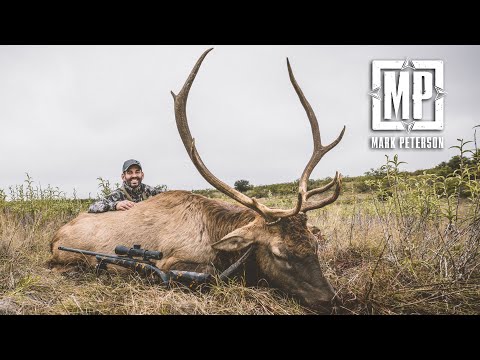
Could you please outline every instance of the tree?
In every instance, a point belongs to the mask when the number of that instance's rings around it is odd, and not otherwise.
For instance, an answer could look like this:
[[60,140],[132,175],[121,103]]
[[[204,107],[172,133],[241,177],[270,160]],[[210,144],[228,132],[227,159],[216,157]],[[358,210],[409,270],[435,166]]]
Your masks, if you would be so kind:
[[377,169],[371,168],[370,171],[368,171],[364,172],[364,176],[378,178],[382,178],[386,176],[386,171],[384,167],[380,167]]
[[241,180],[237,180],[234,184],[234,188],[239,191],[243,193],[253,188],[253,185],[250,184],[248,180],[243,180],[243,179]]

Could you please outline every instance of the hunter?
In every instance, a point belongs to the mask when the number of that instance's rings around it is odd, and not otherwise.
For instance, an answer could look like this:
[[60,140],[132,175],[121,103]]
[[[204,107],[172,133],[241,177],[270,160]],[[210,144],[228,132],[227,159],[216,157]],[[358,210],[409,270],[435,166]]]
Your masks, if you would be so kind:
[[152,187],[142,183],[144,176],[140,162],[133,159],[131,159],[124,162],[122,169],[121,177],[123,181],[123,185],[105,197],[92,204],[87,211],[90,213],[99,213],[119,210],[123,211],[128,210],[135,206],[139,202],[156,195],[164,191],[164,187]]

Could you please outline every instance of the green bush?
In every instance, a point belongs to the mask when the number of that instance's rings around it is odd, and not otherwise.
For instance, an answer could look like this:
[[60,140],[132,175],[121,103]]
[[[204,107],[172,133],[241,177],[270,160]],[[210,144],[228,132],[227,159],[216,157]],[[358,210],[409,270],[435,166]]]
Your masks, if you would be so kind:
[[241,179],[243,180],[238,180],[234,183],[234,187],[236,190],[241,192],[244,193],[249,190],[253,188],[253,185],[250,184],[248,180]]

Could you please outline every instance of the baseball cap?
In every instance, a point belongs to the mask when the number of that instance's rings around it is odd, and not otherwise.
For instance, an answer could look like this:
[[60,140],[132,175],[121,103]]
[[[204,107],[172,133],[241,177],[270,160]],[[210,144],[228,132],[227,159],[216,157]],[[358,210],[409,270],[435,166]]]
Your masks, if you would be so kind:
[[122,173],[128,170],[128,168],[132,166],[132,165],[136,165],[140,167],[141,170],[142,168],[142,167],[139,161],[132,159],[125,161],[122,168]]

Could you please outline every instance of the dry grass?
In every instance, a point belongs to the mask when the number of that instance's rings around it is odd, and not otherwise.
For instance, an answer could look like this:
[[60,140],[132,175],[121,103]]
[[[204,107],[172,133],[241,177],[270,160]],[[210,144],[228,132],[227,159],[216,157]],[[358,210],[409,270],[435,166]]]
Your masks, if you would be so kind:
[[23,221],[17,215],[0,213],[0,314],[191,314],[306,314],[308,310],[270,289],[262,288],[248,288],[237,282],[226,285],[214,285],[208,290],[191,291],[180,287],[167,288],[149,283],[136,275],[126,275],[108,274],[96,277],[93,271],[78,269],[76,273],[61,274],[48,269],[45,265],[50,256],[49,243],[56,229],[65,222],[52,220],[42,225]]
[[479,266],[480,224],[471,224],[461,229],[448,231],[446,220],[435,223],[421,220],[403,225],[395,224],[393,217],[386,220],[372,214],[369,208],[369,200],[363,198],[361,206],[334,204],[327,210],[323,210],[313,219],[314,224],[322,229],[324,237],[322,259],[326,265],[325,274],[330,280],[343,304],[342,308],[345,313],[359,314],[480,314],[480,275]]
[[[404,225],[397,223],[393,216],[385,218],[377,213],[371,196],[360,197],[344,193],[340,200],[326,208],[308,213],[310,222],[322,229],[321,250],[320,255],[326,277],[330,280],[342,304],[336,311],[341,314],[480,314],[480,269],[478,257],[480,230],[478,222],[455,229],[446,230],[446,222],[416,220]],[[191,291],[180,288],[169,289],[148,283],[139,277],[113,274],[96,277],[92,269],[61,275],[46,268],[45,264],[50,255],[49,242],[56,230],[75,215],[60,214],[46,219],[37,214],[29,217],[0,207],[0,313],[5,314],[310,314],[309,310],[301,307],[294,301],[270,289],[262,288],[248,288],[239,283],[211,287],[209,291]],[[262,200],[269,205],[285,207],[292,205],[293,197],[276,197]]]

